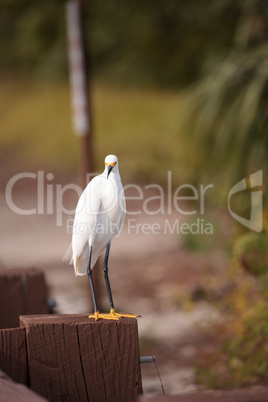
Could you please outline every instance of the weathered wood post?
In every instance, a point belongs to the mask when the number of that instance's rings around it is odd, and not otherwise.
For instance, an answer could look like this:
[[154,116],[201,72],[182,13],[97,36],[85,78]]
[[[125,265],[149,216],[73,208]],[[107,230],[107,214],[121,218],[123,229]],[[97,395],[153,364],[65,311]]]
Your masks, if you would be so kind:
[[20,316],[21,326],[25,328],[26,332],[29,378],[29,383],[32,390],[52,401],[94,401],[98,402],[107,401],[125,402],[135,401],[142,391],[139,352],[137,321],[133,319],[122,319],[118,321],[100,320],[96,322],[92,319],[88,319],[86,315],[39,315],[35,316]]
[[5,269],[0,271],[0,328],[14,328],[19,326],[19,316],[26,314],[48,314],[47,295],[47,290],[43,271],[32,268],[26,268],[22,269],[18,268],[16,269]]
[[[73,123],[74,131],[79,138],[80,148],[80,152],[78,160],[80,173],[79,178],[81,188],[84,189],[87,184],[88,176],[91,180],[95,171],[94,166],[93,137],[91,105],[89,92],[90,84],[88,56],[88,51],[86,52],[87,47],[85,41],[85,30],[82,10],[85,2],[78,0],[69,0],[66,4],[67,27],[70,80],[71,96],[73,115]],[[93,274],[96,295],[99,302],[99,309],[101,305],[100,269],[94,269]]]
[[92,117],[90,111],[89,84],[89,74],[88,63],[86,55],[85,34],[82,19],[83,14],[82,9],[83,4],[81,0],[69,0],[66,4],[66,11],[68,46],[69,65],[70,77],[71,96],[73,115],[73,123],[74,131],[79,138],[80,136],[81,151],[79,157],[80,181],[81,188],[85,188],[86,180],[87,173],[93,173],[94,171],[92,140]]
[[11,329],[4,329],[0,330],[0,369],[4,371],[13,381],[26,385],[28,385],[28,366],[27,362],[26,339],[26,333],[25,328],[13,328]]

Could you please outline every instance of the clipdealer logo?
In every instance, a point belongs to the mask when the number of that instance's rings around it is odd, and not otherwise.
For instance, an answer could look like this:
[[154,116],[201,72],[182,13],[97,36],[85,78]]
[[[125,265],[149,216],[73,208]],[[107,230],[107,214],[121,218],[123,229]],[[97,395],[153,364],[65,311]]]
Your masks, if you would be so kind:
[[[135,184],[128,184],[124,187],[127,203],[137,202],[137,207],[125,211],[129,216],[142,214],[149,215],[165,215],[170,216],[173,210],[178,212],[179,215],[192,216],[197,216],[196,222],[190,224],[186,222],[181,223],[178,219],[172,223],[169,218],[165,220],[165,232],[177,232],[182,233],[190,231],[193,234],[213,234],[213,225],[202,218],[205,216],[205,209],[206,200],[205,196],[208,190],[213,191],[214,184],[202,185],[196,187],[190,184],[182,184],[173,191],[172,180],[172,171],[167,171],[167,186],[164,188],[157,184],[149,184],[143,188]],[[75,210],[66,208],[64,204],[65,193],[70,191],[75,192],[78,198],[83,191],[78,185],[71,183],[64,185],[56,184],[52,183],[54,176],[51,172],[46,174],[42,171],[38,171],[37,173],[27,172],[20,173],[12,177],[9,181],[6,187],[5,197],[8,206],[14,213],[22,215],[47,214],[56,216],[56,226],[63,226],[63,217],[68,215],[67,230],[69,234],[72,229],[73,220],[69,217],[74,214]],[[261,232],[263,225],[262,221],[263,209],[263,193],[262,189],[263,179],[262,169],[243,179],[234,185],[229,192],[228,197],[227,204],[229,212],[234,219],[244,226],[256,232]],[[21,180],[35,180],[37,189],[34,208],[22,208],[16,204],[14,197],[16,184]],[[233,211],[231,207],[231,200],[233,196],[246,190],[250,190],[250,218],[247,219]],[[160,230],[159,223],[156,222],[149,232],[154,234]],[[149,221],[143,229],[147,234]],[[132,230],[133,220],[130,219],[130,224],[129,229]],[[136,224],[138,233],[140,230],[138,221]],[[154,209],[157,202],[159,207]],[[133,192],[129,196],[129,190]],[[154,196],[150,191],[154,190]],[[188,195],[185,197],[185,189]],[[188,209],[184,209],[187,203]]]

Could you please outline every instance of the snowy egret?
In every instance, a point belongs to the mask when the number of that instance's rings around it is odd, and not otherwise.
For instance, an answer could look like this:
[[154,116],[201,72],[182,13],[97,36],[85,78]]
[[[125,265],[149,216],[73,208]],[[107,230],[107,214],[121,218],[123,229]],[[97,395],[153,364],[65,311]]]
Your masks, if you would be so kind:
[[[105,168],[103,173],[93,178],[87,186],[79,199],[76,209],[73,228],[72,245],[73,255],[72,260],[74,265],[75,275],[88,275],[93,301],[94,311],[94,315],[90,315],[89,318],[101,319],[110,319],[117,320],[121,317],[139,317],[132,314],[119,314],[115,312],[113,300],[108,273],[108,260],[112,238],[119,233],[122,227],[125,217],[125,198],[118,167],[118,161],[116,155],[108,155],[105,159]],[[110,306],[110,314],[101,314],[98,310],[93,281],[92,276],[92,270],[98,258],[105,249],[106,249],[103,265],[103,269]]]

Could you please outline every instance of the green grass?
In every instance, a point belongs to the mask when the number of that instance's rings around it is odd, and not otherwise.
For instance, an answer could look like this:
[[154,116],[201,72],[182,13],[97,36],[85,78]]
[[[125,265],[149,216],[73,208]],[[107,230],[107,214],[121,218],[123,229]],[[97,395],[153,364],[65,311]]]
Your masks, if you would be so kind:
[[[179,133],[179,111],[182,100],[182,95],[166,91],[121,88],[109,86],[99,83],[95,83],[92,88],[91,98],[92,108],[92,122],[94,130],[94,156],[97,169],[102,169],[104,157],[110,153],[115,153],[120,159],[120,165],[124,167],[124,176],[128,179],[134,178],[140,180],[153,179],[158,182],[164,180],[168,170],[173,170],[173,177],[180,178],[183,174],[183,166],[187,165],[187,157],[184,151],[185,136]],[[1,83],[0,106],[1,135],[0,139],[1,159],[16,163],[21,168],[40,168],[72,171],[78,164],[79,138],[74,135],[72,130],[71,117],[70,97],[68,84],[31,84],[7,81]]]
[[1,83],[0,108],[1,129],[0,148],[5,160],[8,158],[9,162],[14,160],[17,165],[35,168],[43,167],[48,168],[70,168],[74,166],[76,162],[76,138],[71,134],[70,121],[70,112],[68,88],[61,86],[50,86],[40,85],[32,86],[20,83],[13,84]]

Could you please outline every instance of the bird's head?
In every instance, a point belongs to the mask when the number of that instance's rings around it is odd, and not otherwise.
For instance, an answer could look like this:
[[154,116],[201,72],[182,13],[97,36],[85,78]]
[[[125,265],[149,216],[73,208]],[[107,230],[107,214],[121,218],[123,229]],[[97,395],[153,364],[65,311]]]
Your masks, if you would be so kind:
[[107,180],[112,170],[114,169],[118,171],[118,160],[116,156],[114,155],[107,155],[105,159],[105,171],[107,174]]

